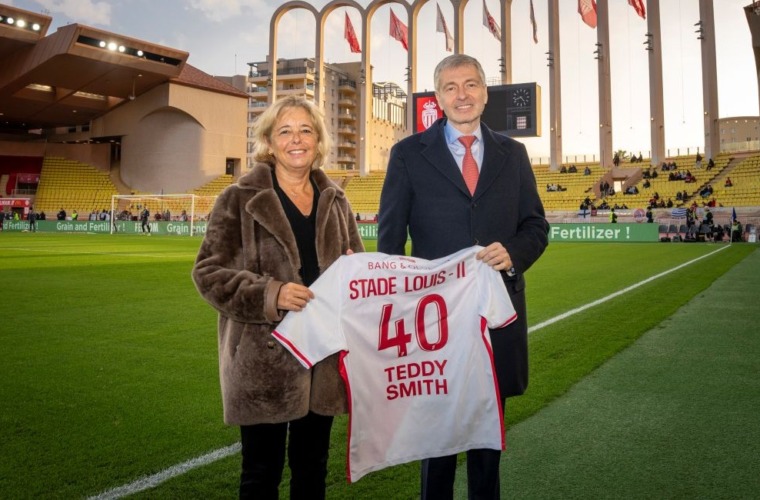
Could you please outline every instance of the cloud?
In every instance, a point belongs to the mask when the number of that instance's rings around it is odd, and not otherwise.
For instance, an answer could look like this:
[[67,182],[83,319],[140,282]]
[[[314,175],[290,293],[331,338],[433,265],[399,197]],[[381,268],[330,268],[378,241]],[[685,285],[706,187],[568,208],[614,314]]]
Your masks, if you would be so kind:
[[200,11],[212,21],[219,22],[234,18],[242,14],[244,10],[253,11],[260,9],[268,9],[267,3],[263,0],[190,0],[190,8],[195,9]]
[[92,25],[110,26],[111,22],[111,5],[103,1],[99,2],[90,0],[36,0],[40,4],[52,14],[60,13],[77,23]]

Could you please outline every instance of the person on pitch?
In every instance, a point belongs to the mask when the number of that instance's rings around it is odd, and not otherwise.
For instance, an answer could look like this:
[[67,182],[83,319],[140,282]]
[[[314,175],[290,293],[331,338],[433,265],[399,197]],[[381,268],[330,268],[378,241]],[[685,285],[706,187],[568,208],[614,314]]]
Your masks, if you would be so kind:
[[[475,58],[461,53],[444,58],[434,70],[435,96],[446,116],[424,131],[404,139],[392,148],[381,196],[378,225],[378,251],[403,256],[409,235],[412,256],[428,259],[437,259],[473,245],[484,246],[477,256],[500,273],[518,316],[516,321],[504,328],[490,331],[496,375],[503,407],[508,397],[523,394],[528,384],[527,328],[524,274],[541,256],[548,244],[548,225],[526,149],[521,143],[492,131],[480,120],[488,99],[483,69]],[[467,452],[468,490],[469,499],[499,499],[499,465],[501,450],[474,449]],[[452,455],[422,460],[421,499],[426,500],[452,499],[457,456]]]
[[314,296],[308,288],[341,255],[364,250],[354,214],[343,191],[320,170],[329,155],[330,141],[321,111],[310,100],[290,95],[270,105],[257,120],[254,127],[256,165],[217,198],[192,274],[198,292],[219,312],[218,337],[221,385],[225,424],[241,426],[242,464],[239,498],[277,499],[286,456],[291,470],[290,499],[325,499],[328,453],[333,416],[347,412],[347,391],[338,369],[338,353],[307,369],[271,335],[287,311],[301,311]]

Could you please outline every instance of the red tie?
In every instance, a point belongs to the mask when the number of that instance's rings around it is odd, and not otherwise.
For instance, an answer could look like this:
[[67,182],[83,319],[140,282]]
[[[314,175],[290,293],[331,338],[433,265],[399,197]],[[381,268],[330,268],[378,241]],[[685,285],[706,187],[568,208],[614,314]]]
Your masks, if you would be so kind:
[[471,135],[469,136],[460,136],[458,140],[465,146],[465,153],[462,165],[462,175],[471,195],[474,194],[478,179],[479,173],[477,163],[472,154],[471,147],[476,138],[477,137]]

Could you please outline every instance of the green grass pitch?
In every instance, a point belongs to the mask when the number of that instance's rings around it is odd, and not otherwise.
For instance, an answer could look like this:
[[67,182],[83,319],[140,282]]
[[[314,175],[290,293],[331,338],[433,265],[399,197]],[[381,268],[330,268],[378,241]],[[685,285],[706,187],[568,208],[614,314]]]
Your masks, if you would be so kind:
[[[217,369],[216,314],[196,293],[189,274],[201,239],[185,237],[161,237],[0,233],[0,344],[2,348],[0,367],[0,491],[4,498],[75,498],[92,496],[238,441],[238,430],[223,426]],[[527,419],[669,316],[754,250],[754,246],[734,245],[678,271],[531,334],[531,385],[527,394],[510,402],[505,416],[510,425]],[[529,324],[535,325],[720,248],[717,244],[554,244],[528,274]],[[339,417],[334,425],[328,491],[328,498],[416,498],[419,493],[417,464],[403,465],[372,474],[353,485],[345,484],[345,417]],[[139,498],[230,498],[236,495],[240,459],[236,455],[192,471],[135,496]]]

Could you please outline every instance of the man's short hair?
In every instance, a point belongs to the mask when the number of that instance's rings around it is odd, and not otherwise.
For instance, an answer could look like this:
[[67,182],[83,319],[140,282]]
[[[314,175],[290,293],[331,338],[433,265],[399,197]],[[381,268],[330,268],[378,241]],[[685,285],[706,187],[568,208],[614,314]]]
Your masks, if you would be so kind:
[[443,71],[448,69],[457,68],[463,66],[471,66],[476,69],[480,78],[482,84],[485,85],[485,73],[479,61],[473,57],[465,54],[456,54],[448,56],[439,62],[434,71],[434,84],[436,92],[441,90],[441,85],[440,76]]

